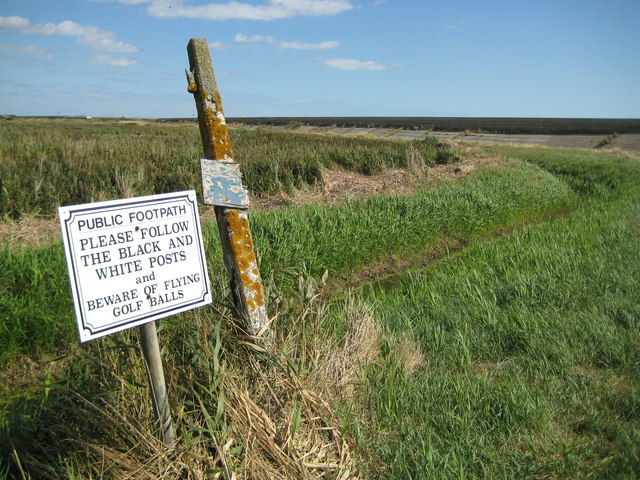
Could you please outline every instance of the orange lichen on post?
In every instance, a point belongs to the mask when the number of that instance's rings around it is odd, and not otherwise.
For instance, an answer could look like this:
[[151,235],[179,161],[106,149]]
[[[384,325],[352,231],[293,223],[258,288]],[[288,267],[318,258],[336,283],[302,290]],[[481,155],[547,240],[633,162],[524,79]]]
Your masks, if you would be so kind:
[[188,91],[194,94],[197,106],[200,131],[206,158],[214,160],[227,161],[233,161],[230,137],[222,107],[221,97],[217,88],[207,41],[203,39],[191,39],[188,46],[188,50],[191,70],[186,72],[188,83]]
[[[246,320],[248,333],[258,334],[268,322],[264,292],[249,227],[246,211],[216,204],[215,211],[223,248],[223,257],[230,277],[234,300],[238,313]],[[204,158],[222,163],[234,162],[229,131],[224,115],[212,65],[207,41],[203,39],[191,39],[188,46],[190,69],[187,73],[188,89],[194,96],[198,113],[200,132],[204,150]]]
[[264,293],[253,244],[250,232],[248,219],[245,211],[226,209],[226,215],[229,231],[230,242],[235,264],[238,271],[239,287],[244,301],[250,314],[263,310],[266,316]]
[[190,71],[185,71],[188,83],[187,91],[193,94],[197,93],[198,89],[197,83],[196,82],[194,73]]
[[218,92],[210,93],[204,90],[199,93],[202,97],[205,124],[208,134],[208,140],[213,153],[212,158],[218,160],[233,160],[233,150],[232,152],[229,130],[224,115],[221,103],[221,99]]

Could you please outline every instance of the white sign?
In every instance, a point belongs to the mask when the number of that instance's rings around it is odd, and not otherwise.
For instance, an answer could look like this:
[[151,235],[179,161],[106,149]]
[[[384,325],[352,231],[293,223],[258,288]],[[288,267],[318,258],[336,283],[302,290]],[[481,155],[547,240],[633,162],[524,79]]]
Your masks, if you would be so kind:
[[202,239],[195,192],[190,191],[72,206],[60,207],[59,214],[81,343],[96,338],[211,303],[211,293]]

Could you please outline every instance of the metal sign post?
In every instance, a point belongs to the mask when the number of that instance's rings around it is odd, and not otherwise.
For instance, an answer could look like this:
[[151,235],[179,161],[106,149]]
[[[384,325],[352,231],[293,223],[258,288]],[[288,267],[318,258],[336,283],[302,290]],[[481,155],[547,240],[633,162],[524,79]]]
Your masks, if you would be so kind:
[[211,303],[211,293],[201,232],[195,190],[166,194],[63,207],[58,208],[80,340],[84,342],[135,326],[140,328],[142,348],[148,369],[157,430],[165,444],[172,446],[175,441],[156,331],[155,320]]
[[250,335],[256,335],[268,323],[264,291],[255,253],[246,211],[248,201],[245,190],[241,183],[238,164],[234,160],[229,132],[222,109],[221,100],[213,70],[208,44],[205,39],[191,39],[187,47],[191,71],[187,71],[188,91],[194,95],[205,157],[202,161],[203,181],[205,203],[214,205],[222,246],[224,262],[230,279],[231,288],[237,312],[246,323],[245,327]]
[[151,392],[151,396],[156,426],[162,440],[166,445],[171,446],[175,445],[175,437],[174,428],[171,417],[158,340],[155,322],[149,322],[139,327],[139,331],[141,338],[141,343],[145,360],[148,370]]

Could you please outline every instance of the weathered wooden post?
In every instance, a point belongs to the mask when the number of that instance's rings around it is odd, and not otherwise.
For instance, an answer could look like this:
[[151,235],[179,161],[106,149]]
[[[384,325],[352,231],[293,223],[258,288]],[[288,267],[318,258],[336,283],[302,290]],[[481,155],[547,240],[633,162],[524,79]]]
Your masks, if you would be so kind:
[[141,338],[141,343],[150,381],[152,405],[153,405],[156,427],[162,440],[167,445],[172,447],[175,443],[175,434],[170,411],[158,340],[155,322],[153,321],[139,326],[139,331]]
[[[242,318],[249,334],[256,335],[266,325],[268,320],[263,287],[252,240],[246,210],[248,203],[244,189],[239,181],[239,165],[234,161],[229,131],[226,123],[214,74],[208,44],[205,39],[191,39],[187,47],[191,71],[187,71],[188,91],[194,95],[198,116],[200,132],[204,150],[203,169],[203,182],[205,189],[205,203],[215,204],[215,212],[222,245],[224,261],[230,280],[231,288],[237,312]],[[221,201],[207,201],[216,194],[208,195],[207,186],[214,187],[230,179],[232,184],[227,196],[236,198],[235,203],[224,197]],[[207,176],[213,172],[218,175],[214,183]]]

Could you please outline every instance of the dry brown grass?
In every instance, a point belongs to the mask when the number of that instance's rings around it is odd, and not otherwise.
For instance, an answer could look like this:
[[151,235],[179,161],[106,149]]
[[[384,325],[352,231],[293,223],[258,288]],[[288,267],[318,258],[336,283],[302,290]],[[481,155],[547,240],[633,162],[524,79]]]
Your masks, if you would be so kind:
[[[247,349],[246,363],[243,371],[232,369],[225,374],[226,410],[231,428],[230,436],[242,447],[242,458],[235,460],[239,468],[231,478],[256,479],[288,478],[303,479],[329,478],[342,480],[359,478],[358,459],[353,443],[348,434],[342,432],[340,422],[335,416],[330,405],[341,399],[349,399],[358,394],[363,368],[378,359],[381,343],[380,331],[370,306],[349,297],[345,305],[347,332],[341,345],[320,334],[302,342],[298,334],[272,339],[269,349],[281,353],[271,353],[273,361],[286,368],[272,368],[255,358],[255,351],[262,348]],[[313,297],[305,307],[299,323],[306,323],[313,331],[327,312],[314,301],[319,297]],[[305,345],[304,350],[298,350],[297,362],[305,367],[304,372],[296,373],[286,352],[292,353],[299,345]],[[227,464],[233,464],[235,459],[229,459]]]
[[344,479],[353,478],[353,459],[349,442],[341,433],[328,404],[312,391],[304,387],[300,379],[292,375],[288,378],[272,378],[270,391],[273,397],[268,400],[262,399],[263,406],[251,395],[248,386],[233,381],[227,386],[230,397],[228,404],[228,413],[232,426],[234,438],[239,438],[243,447],[242,471],[237,473],[237,478],[256,479],[288,478],[303,479],[334,478]]
[[51,242],[60,237],[60,226],[58,221],[46,218],[31,216],[26,216],[17,221],[8,219],[0,223],[0,245],[7,245],[12,248],[24,246],[32,246],[43,245]]
[[338,395],[343,398],[351,398],[356,392],[360,383],[362,370],[365,366],[378,360],[382,340],[380,328],[375,319],[372,307],[350,295],[345,302],[345,318],[347,322],[347,332],[342,348],[329,348],[324,353],[325,359],[317,367],[317,382],[325,386],[327,394],[333,396]]
[[[105,344],[92,351],[93,361],[105,363],[98,396],[64,388],[52,391],[45,420],[49,441],[32,450],[19,449],[13,453],[14,468],[25,473],[22,478],[48,478],[66,471],[69,478],[152,479],[170,480],[239,479],[255,480],[270,479],[358,479],[352,443],[341,431],[341,426],[324,397],[317,393],[310,378],[283,367],[287,361],[276,349],[271,353],[258,345],[248,348],[250,342],[244,335],[225,339],[237,344],[225,347],[234,350],[234,361],[219,372],[221,387],[217,394],[199,397],[195,403],[190,393],[176,391],[177,367],[171,361],[164,367],[168,378],[173,418],[178,436],[175,448],[166,447],[154,433],[142,359],[138,349],[117,352]],[[216,403],[222,401],[224,421],[214,420]],[[78,359],[70,355],[64,361],[69,369]],[[205,339],[202,346],[203,352],[210,348]],[[42,383],[42,378],[34,375],[33,382]],[[123,370],[116,363],[130,365]]]
[[407,336],[403,336],[395,342],[394,348],[394,355],[400,365],[404,366],[408,373],[413,373],[419,368],[424,365],[425,360],[424,355],[415,341]]

